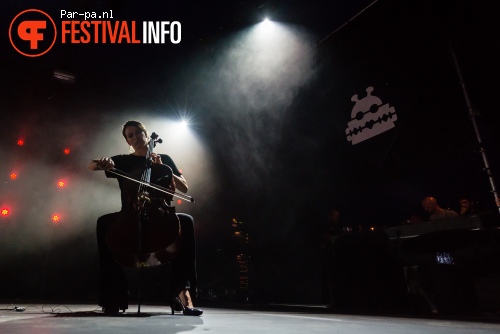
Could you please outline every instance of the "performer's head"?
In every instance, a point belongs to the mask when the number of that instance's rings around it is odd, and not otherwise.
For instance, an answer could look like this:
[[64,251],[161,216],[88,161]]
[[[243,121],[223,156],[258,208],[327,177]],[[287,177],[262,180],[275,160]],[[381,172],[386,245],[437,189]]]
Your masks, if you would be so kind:
[[141,122],[133,120],[129,120],[131,121],[127,121],[122,127],[122,134],[125,139],[126,140],[127,140],[126,133],[126,128],[130,126],[134,126],[142,130],[146,136],[147,137],[149,136],[145,127]]
[[148,135],[147,131],[144,125],[138,121],[132,120],[125,123],[122,128],[122,134],[125,139],[127,144],[137,149],[137,145],[141,146],[146,144],[147,139]]
[[472,213],[474,212],[474,202],[470,200],[466,197],[461,197],[459,201],[460,207],[460,215]]
[[423,199],[422,204],[423,207],[426,212],[430,213],[434,213],[438,207],[437,202],[437,200],[433,197],[427,197]]

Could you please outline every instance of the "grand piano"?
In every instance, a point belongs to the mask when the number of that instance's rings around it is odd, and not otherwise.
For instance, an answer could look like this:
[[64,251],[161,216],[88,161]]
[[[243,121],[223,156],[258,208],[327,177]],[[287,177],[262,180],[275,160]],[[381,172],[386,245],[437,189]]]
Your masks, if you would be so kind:
[[498,215],[476,215],[465,217],[457,217],[452,219],[431,221],[392,227],[385,229],[394,258],[404,270],[408,293],[420,295],[432,312],[438,313],[459,314],[477,312],[478,310],[494,312],[500,310],[500,230],[498,226]]
[[[406,265],[426,264],[435,262],[441,264],[461,264],[477,262],[489,252],[485,249],[495,252],[500,245],[498,221],[495,216],[487,215],[472,215],[474,216],[458,217],[445,220],[437,220],[392,227],[384,229],[394,256]],[[445,255],[449,260],[440,258]]]
[[419,312],[447,314],[455,314],[473,313],[478,310],[496,312],[500,311],[500,233],[498,215],[479,215],[439,221],[432,221],[392,227],[383,230],[351,232],[339,235],[334,241],[332,246],[332,306],[340,311],[369,312]]
[[473,230],[485,229],[487,224],[483,223],[484,219],[479,215],[474,215],[472,216],[458,217],[450,219],[429,221],[398,226],[387,228],[384,230],[390,239],[407,238],[411,238],[430,233],[441,231],[460,229]]

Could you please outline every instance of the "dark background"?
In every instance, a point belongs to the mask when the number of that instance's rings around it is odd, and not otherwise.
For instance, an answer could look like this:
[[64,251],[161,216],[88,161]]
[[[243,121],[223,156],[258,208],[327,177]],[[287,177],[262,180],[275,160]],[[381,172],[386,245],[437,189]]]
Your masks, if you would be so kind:
[[[2,3],[0,108],[2,129],[0,148],[1,171],[0,204],[17,212],[0,221],[0,299],[30,298],[95,300],[96,283],[95,220],[102,214],[113,211],[104,198],[117,195],[114,183],[98,183],[104,177],[86,171],[89,158],[117,153],[121,125],[130,118],[175,118],[186,112],[195,116],[196,126],[192,128],[210,158],[205,172],[203,161],[183,171],[191,185],[191,194],[198,200],[195,205],[178,209],[193,214],[197,223],[200,287],[203,296],[239,290],[236,253],[250,254],[250,298],[261,301],[314,303],[319,301],[319,271],[318,248],[319,232],[330,208],[339,208],[342,220],[366,228],[398,225],[415,213],[426,217],[419,204],[424,196],[434,195],[442,206],[458,210],[458,198],[465,195],[477,200],[484,211],[497,211],[457,73],[450,50],[456,54],[477,119],[494,178],[499,174],[499,101],[497,97],[499,65],[498,8],[493,1],[355,1],[88,1],[22,2]],[[57,25],[59,10],[113,10],[116,20],[178,20],[182,25],[182,42],[178,45],[56,45],[48,54],[37,58],[22,57],[10,45],[7,34],[11,18],[27,8],[38,8],[52,15]],[[252,88],[236,90],[232,83],[245,81],[226,58],[244,31],[259,23],[265,14],[287,25],[298,37],[295,48],[302,52],[280,64],[269,77],[250,77]],[[376,87],[373,94],[396,109],[399,117],[395,128],[358,145],[351,145],[344,136],[356,93],[362,98],[368,86]],[[53,206],[71,207],[72,217],[54,226],[46,217]],[[49,183],[60,174],[71,178],[75,186],[63,195]],[[248,245],[233,237],[232,219],[236,218],[251,241]],[[69,72],[77,78],[73,84],[56,80],[52,74],[57,70]],[[14,182],[8,177],[14,168],[30,175]],[[60,151],[69,144],[73,154],[65,157]],[[180,143],[164,134],[171,147]],[[21,136],[27,143],[21,148],[15,144]],[[246,62],[251,66],[257,54]],[[155,131],[154,123],[145,125]]]

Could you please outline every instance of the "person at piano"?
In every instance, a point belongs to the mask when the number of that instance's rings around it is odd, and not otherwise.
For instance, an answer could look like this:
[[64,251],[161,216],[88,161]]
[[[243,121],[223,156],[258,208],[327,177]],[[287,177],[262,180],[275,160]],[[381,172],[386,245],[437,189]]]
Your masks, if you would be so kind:
[[475,202],[471,200],[466,197],[461,197],[459,200],[460,208],[459,212],[460,216],[467,216],[476,214],[476,209],[474,203]]
[[430,214],[429,220],[439,220],[448,219],[456,217],[458,217],[458,213],[452,210],[441,208],[438,204],[436,198],[430,196],[423,199],[422,204],[424,210]]

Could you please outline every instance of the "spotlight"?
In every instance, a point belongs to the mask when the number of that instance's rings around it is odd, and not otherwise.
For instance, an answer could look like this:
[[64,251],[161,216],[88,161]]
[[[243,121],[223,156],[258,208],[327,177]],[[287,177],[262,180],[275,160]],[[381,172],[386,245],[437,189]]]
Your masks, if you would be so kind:
[[10,212],[8,208],[2,208],[1,211],[1,215],[5,217],[9,215]]
[[70,153],[70,149],[69,148],[65,148],[63,152],[65,153],[63,154],[69,155]]
[[58,180],[58,184],[57,182],[59,188],[63,188],[66,184],[65,185],[65,181],[61,180],[59,182]]
[[188,132],[189,128],[189,121],[186,119],[181,119],[177,121],[174,124],[175,131],[179,134]]
[[61,217],[57,214],[55,214],[52,216],[52,220],[55,222],[59,222],[60,218]]
[[258,25],[264,34],[268,34],[271,31],[276,27],[276,22],[271,20],[267,17],[265,17]]
[[24,140],[20,139],[17,141],[17,145],[22,146],[24,145]]
[[273,20],[272,22],[268,17],[265,17],[262,22],[263,25],[266,26],[271,26],[273,24]]
[[15,173],[11,173],[10,176],[11,179],[14,180],[17,178],[17,174]]

